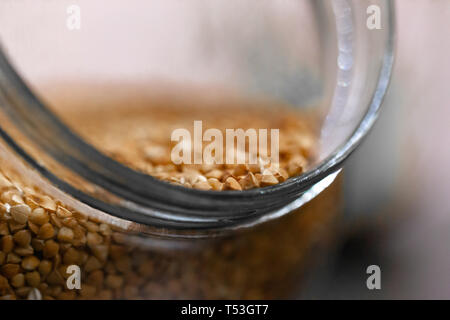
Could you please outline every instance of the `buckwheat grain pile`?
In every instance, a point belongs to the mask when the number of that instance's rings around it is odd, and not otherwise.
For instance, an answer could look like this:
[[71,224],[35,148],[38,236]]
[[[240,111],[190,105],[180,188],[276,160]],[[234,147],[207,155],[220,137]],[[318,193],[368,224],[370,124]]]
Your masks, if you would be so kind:
[[[20,176],[10,173],[10,179],[4,173],[0,178],[0,299],[30,299],[34,300],[73,299],[268,299],[288,297],[292,290],[296,289],[310,253],[310,247],[327,244],[332,235],[332,230],[338,209],[340,184],[335,184],[301,209],[301,214],[291,214],[275,221],[229,237],[194,244],[188,249],[157,249],[146,246],[144,241],[141,245],[131,244],[128,240],[129,233],[87,216],[69,207],[29,185],[25,186],[20,183]],[[81,268],[81,289],[69,289],[66,281],[69,275],[66,271],[71,264]],[[152,238],[144,238],[147,242],[152,242]]]
[[[184,100],[175,102],[165,97],[156,101],[134,103],[126,108],[112,104],[108,107],[115,112],[103,112],[99,121],[97,106],[85,107],[83,112],[66,112],[62,114],[67,123],[89,142],[111,157],[135,169],[167,182],[190,188],[219,191],[226,190],[243,190],[274,185],[304,172],[314,159],[316,152],[316,135],[314,121],[306,114],[281,106],[253,105],[247,101],[230,103],[218,102],[210,103],[199,101]],[[196,119],[203,121],[203,132],[210,128],[220,129],[224,138],[224,155],[226,151],[225,138],[227,129],[256,129],[279,129],[279,166],[272,163],[270,157],[261,156],[259,149],[255,155],[257,164],[249,164],[250,149],[246,143],[246,162],[242,164],[204,164],[200,165],[186,164],[175,165],[171,158],[171,151],[176,143],[171,141],[171,134],[175,129],[184,128],[190,131],[193,138],[193,123]],[[267,147],[270,149],[270,138]],[[235,143],[235,153],[237,148]]]

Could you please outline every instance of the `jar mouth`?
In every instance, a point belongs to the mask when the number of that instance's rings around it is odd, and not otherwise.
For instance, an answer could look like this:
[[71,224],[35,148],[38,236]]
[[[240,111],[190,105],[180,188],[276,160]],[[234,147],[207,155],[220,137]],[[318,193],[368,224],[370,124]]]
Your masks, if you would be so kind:
[[[348,139],[315,167],[303,174],[272,186],[241,191],[225,191],[219,192],[191,189],[170,184],[134,170],[101,153],[74,133],[65,125],[40,101],[10,64],[4,50],[0,50],[0,91],[1,107],[11,119],[20,120],[24,134],[54,159],[86,180],[107,190],[124,201],[120,205],[105,202],[79,190],[54,174],[26,152],[7,132],[0,127],[0,135],[7,144],[34,169],[61,190],[83,203],[119,218],[158,228],[169,228],[185,230],[197,229],[226,229],[252,225],[278,216],[303,204],[301,200],[302,195],[311,199],[331,183],[345,160],[356,148],[373,125],[377,117],[390,80],[394,57],[394,5],[387,0],[387,34],[380,68],[377,77],[376,86],[365,115],[360,123]],[[49,135],[55,137],[48,141]]]

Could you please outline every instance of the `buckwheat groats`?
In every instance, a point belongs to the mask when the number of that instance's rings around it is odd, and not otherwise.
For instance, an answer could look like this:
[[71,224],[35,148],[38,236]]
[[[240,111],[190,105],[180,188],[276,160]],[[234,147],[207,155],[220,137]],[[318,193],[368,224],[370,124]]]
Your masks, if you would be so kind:
[[[154,239],[143,234],[139,242],[130,240],[138,234],[111,225],[77,210],[48,195],[35,185],[24,181],[20,173],[2,164],[0,173],[0,299],[196,299],[264,299],[290,297],[299,289],[299,279],[310,261],[312,249],[327,243],[333,236],[333,226],[339,210],[340,188],[339,179],[320,195],[296,212],[265,224],[220,238],[193,241],[184,247],[151,245]],[[189,187],[207,190],[241,190],[272,185],[302,173],[314,156],[314,127],[296,113],[270,114],[262,109],[234,109],[230,117],[230,109],[218,108],[212,113],[204,115],[204,109],[186,108],[186,104],[164,99],[152,106],[150,119],[146,109],[139,115],[139,108],[127,108],[118,113],[100,113],[96,108],[86,108],[81,113],[67,112],[63,119],[82,136],[101,150],[133,168],[150,174],[165,181]],[[207,127],[228,128],[243,127],[280,128],[280,167],[263,162],[256,165],[173,165],[167,158],[168,149],[172,145],[167,134],[177,127],[192,127],[192,119],[202,119]],[[77,289],[68,285],[68,266],[79,266],[81,273],[81,287]],[[173,104],[170,113],[164,106],[169,102]]]
[[[226,190],[243,190],[273,185],[304,172],[316,155],[316,122],[309,113],[296,111],[279,103],[262,101],[258,102],[229,97],[203,99],[193,94],[175,97],[159,93],[151,96],[125,97],[122,103],[119,98],[98,103],[98,99],[55,99],[60,115],[71,128],[96,147],[113,158],[135,169],[151,175],[164,181],[190,188],[219,191]],[[223,151],[222,162],[218,164],[193,164],[194,142],[190,144],[191,163],[175,164],[170,154],[176,144],[170,137],[176,129],[188,129],[193,140],[193,127],[195,121],[202,121],[202,134],[209,129],[219,130],[223,138]],[[249,146],[249,138],[245,142],[245,163],[227,163],[226,155],[230,147],[226,143],[226,130],[254,130],[258,134],[261,129],[268,131],[267,146],[263,151],[258,145],[253,151]],[[279,165],[272,162],[270,129],[279,129],[278,149],[279,153]],[[233,147],[235,154],[239,152],[236,142]],[[258,161],[249,162],[251,155]],[[202,152],[209,142],[204,142]]]
[[[202,241],[189,250],[150,249],[145,246],[132,244],[127,241],[127,233],[83,215],[35,189],[11,181],[2,174],[0,178],[1,186],[0,224],[0,299],[173,299],[186,298],[263,299],[289,297],[298,286],[297,282],[311,254],[311,247],[326,243],[332,236],[331,227],[335,221],[339,200],[339,183],[334,184],[299,211],[249,231],[222,239]],[[81,288],[70,290],[67,285],[67,267],[75,264],[81,268]]]

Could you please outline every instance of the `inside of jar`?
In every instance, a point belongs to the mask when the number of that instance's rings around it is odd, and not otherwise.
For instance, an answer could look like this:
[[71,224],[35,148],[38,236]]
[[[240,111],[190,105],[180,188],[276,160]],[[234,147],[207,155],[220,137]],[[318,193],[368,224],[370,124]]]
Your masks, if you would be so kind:
[[[118,1],[110,1],[106,7],[83,0],[74,6],[36,1],[31,5],[19,1],[8,8],[0,35],[8,56],[22,77],[46,106],[52,111],[74,132],[105,155],[133,169],[170,183],[201,190],[242,190],[273,185],[304,173],[319,163],[321,129],[331,97],[329,88],[334,81],[333,68],[326,70],[334,56],[331,43],[334,25],[327,22],[329,6],[311,1],[265,1],[256,7],[250,1],[222,2],[196,1],[188,5],[173,1],[153,3],[138,1],[136,5],[127,6]],[[27,26],[18,26],[11,18],[20,16]],[[243,129],[243,140],[239,141],[238,132]],[[29,50],[30,46],[39,50]]]

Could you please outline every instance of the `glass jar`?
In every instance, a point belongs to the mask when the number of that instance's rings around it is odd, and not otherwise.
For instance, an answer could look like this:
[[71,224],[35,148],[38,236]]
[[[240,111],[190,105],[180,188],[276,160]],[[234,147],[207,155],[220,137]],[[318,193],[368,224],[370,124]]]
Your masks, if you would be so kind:
[[[116,1],[80,1],[70,6],[42,1],[18,1],[0,4],[0,35],[3,47],[0,53],[1,183],[2,197],[1,216],[0,295],[4,298],[70,299],[81,298],[131,299],[172,298],[271,298],[292,297],[301,287],[301,276],[311,259],[312,248],[323,247],[332,239],[340,208],[340,179],[336,179],[344,161],[357,146],[375,121],[388,84],[393,60],[394,9],[390,1],[271,1],[257,2],[195,1],[188,4],[172,1],[156,2],[136,1],[132,6]],[[176,97],[186,102],[185,94],[206,97],[207,101],[239,98],[256,99],[285,104],[312,114],[317,128],[317,154],[302,174],[271,186],[241,191],[228,190],[219,192],[191,189],[163,182],[107,155],[94,141],[90,141],[70,122],[74,109],[84,115],[82,106],[104,105],[96,115],[100,124],[130,101],[148,94],[153,89],[171,98],[168,109]],[[69,266],[79,267],[81,287],[77,287],[70,271]],[[175,111],[173,117],[182,116]]]

